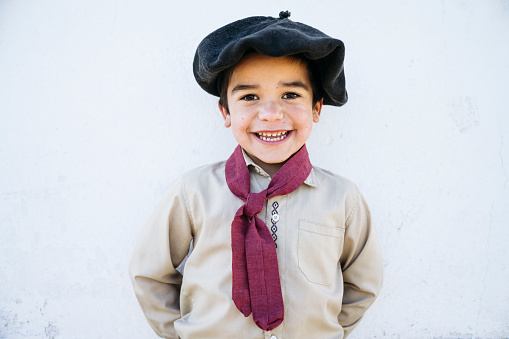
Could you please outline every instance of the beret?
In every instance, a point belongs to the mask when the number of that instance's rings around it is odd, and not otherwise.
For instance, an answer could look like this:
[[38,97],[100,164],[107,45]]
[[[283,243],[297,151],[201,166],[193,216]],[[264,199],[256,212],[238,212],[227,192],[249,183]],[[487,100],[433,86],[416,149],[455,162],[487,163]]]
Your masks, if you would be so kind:
[[280,13],[278,18],[259,16],[250,17],[233,22],[216,30],[204,38],[197,48],[193,63],[193,70],[196,81],[207,92],[215,96],[220,95],[218,82],[221,78],[221,73],[228,68],[237,64],[248,50],[253,50],[265,56],[278,57],[300,54],[309,60],[318,74],[323,92],[325,105],[341,106],[346,103],[348,98],[345,86],[344,65],[344,45],[342,41],[331,37],[312,27],[289,19],[290,13],[286,11]]

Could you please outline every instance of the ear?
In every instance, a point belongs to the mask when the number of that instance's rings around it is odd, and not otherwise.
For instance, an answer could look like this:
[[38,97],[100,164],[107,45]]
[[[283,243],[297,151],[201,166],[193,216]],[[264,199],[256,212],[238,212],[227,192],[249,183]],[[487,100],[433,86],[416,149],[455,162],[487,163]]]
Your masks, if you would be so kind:
[[313,122],[318,123],[319,121],[320,116],[322,107],[323,105],[323,98],[315,104],[313,108]]
[[220,104],[218,102],[218,107],[224,119],[224,126],[227,128],[231,126],[231,117],[226,108],[225,108]]

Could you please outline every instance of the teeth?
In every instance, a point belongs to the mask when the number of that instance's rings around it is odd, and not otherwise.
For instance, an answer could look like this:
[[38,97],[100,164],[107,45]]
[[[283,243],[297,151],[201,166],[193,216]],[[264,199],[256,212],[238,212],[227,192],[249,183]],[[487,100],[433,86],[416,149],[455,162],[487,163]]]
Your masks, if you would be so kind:
[[278,141],[282,140],[287,137],[288,131],[283,131],[285,132],[268,132],[270,133],[263,132],[257,133],[258,137],[263,140],[266,141]]
[[262,133],[258,133],[259,135],[267,137],[272,137],[272,136],[276,137],[281,136],[287,133],[287,131],[283,131],[285,132],[277,132],[269,133],[271,132],[267,133],[263,132]]

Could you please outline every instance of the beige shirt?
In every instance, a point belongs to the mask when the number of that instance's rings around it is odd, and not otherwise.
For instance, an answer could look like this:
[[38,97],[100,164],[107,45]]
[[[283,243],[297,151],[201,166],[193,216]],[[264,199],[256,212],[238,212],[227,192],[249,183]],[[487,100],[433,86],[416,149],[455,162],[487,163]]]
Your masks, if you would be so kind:
[[[230,192],[225,179],[225,161],[192,170],[175,181],[146,224],[135,247],[130,264],[130,274],[138,300],[151,326],[158,335],[165,338],[201,339],[210,338],[255,339],[343,338],[357,325],[365,311],[374,301],[380,290],[382,278],[382,261],[379,245],[366,203],[355,185],[346,179],[315,166],[302,186],[288,195],[274,197],[267,200],[264,208],[258,215],[269,227],[276,226],[275,232],[279,270],[285,310],[284,322],[272,331],[264,331],[257,327],[251,316],[245,318],[232,302],[231,223],[235,213],[244,202]],[[267,187],[271,178],[245,155],[246,161],[250,168],[251,192],[259,192]],[[184,263],[192,243],[192,250]]]

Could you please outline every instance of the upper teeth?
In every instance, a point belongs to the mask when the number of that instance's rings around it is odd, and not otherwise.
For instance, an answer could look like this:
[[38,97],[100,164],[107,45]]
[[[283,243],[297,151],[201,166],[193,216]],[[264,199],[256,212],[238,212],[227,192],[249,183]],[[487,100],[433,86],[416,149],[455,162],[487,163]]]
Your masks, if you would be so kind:
[[283,131],[285,132],[277,132],[267,133],[263,132],[257,133],[260,135],[266,137],[278,137],[287,133],[287,131]]

